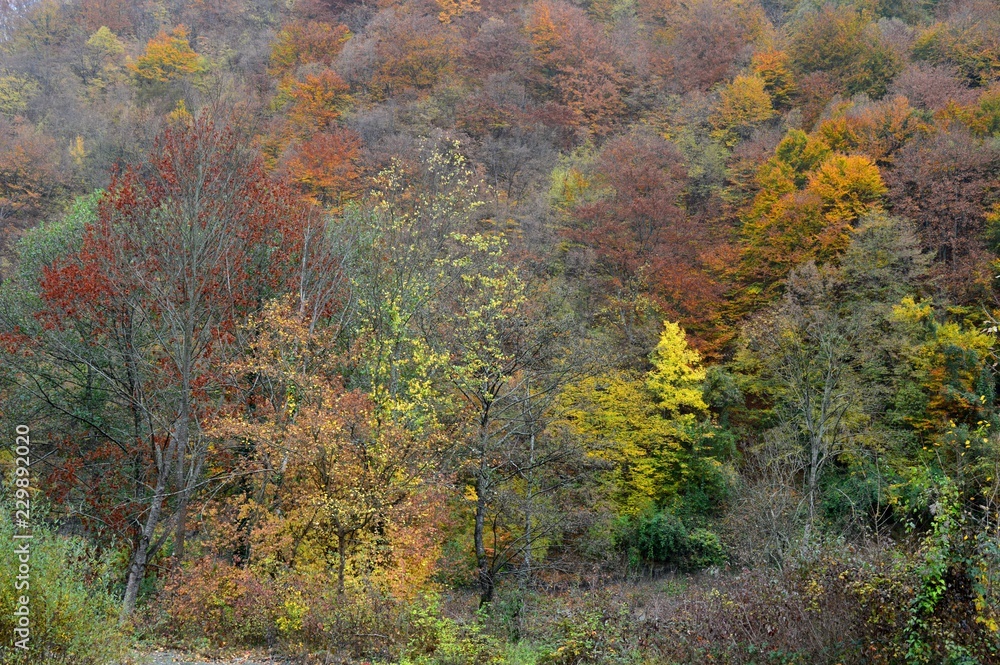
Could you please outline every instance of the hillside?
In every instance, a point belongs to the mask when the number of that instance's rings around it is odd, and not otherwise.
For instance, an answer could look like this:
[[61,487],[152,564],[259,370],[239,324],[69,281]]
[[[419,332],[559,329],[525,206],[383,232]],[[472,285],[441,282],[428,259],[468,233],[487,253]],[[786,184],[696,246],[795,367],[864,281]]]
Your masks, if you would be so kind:
[[252,652],[295,662],[442,665],[988,663],[1000,662],[1000,70],[1000,4],[991,0],[89,0],[0,0],[0,514],[0,662],[89,665],[141,662],[143,653],[176,649],[218,658]]

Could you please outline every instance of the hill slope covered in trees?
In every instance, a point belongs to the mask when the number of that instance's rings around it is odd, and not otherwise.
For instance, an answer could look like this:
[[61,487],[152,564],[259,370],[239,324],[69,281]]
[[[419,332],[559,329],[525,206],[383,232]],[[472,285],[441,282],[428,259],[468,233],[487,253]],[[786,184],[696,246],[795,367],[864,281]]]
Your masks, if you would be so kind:
[[[6,663],[126,663],[139,643],[198,649],[266,648],[305,662],[575,665],[581,663],[1000,663],[1000,408],[997,402],[1000,250],[1000,6],[989,0],[483,0],[5,0],[0,6],[0,411],[4,434],[0,569],[0,658]],[[32,648],[14,647],[17,513],[30,499]],[[30,430],[30,483],[18,485],[15,438]]]

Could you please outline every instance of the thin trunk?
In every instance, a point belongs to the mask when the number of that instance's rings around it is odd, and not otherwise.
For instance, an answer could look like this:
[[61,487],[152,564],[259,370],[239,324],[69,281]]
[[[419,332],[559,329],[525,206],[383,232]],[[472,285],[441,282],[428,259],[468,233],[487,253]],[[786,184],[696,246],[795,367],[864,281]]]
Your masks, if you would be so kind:
[[820,449],[821,443],[815,436],[810,438],[810,456],[808,474],[808,519],[805,530],[804,544],[809,544],[812,529],[814,525],[816,513],[816,498],[818,491],[818,482],[821,450]]
[[494,589],[493,575],[487,558],[484,540],[484,533],[486,510],[486,498],[487,484],[484,468],[482,464],[477,479],[477,492],[474,535],[478,572],[478,579],[480,587],[480,607],[485,606],[492,601]]
[[135,609],[139,587],[145,575],[150,543],[155,529],[158,524],[165,496],[166,482],[166,473],[159,473],[148,516],[132,559],[129,571],[121,615],[123,621],[131,615]]
[[533,510],[533,469],[535,461],[535,434],[532,427],[529,444],[529,458],[528,471],[526,479],[525,531],[524,574],[524,581],[526,585],[530,583],[532,560],[532,537],[531,522]]
[[347,548],[347,534],[342,530],[338,530],[337,536],[338,538],[338,576],[337,593],[341,595],[345,593],[345,568]]
[[[184,462],[189,449],[190,431],[190,409],[187,395],[184,395],[180,418],[176,429],[178,452],[178,498],[177,519],[175,524],[174,561],[179,564],[183,559],[186,537],[186,525],[187,511],[190,495],[189,483],[184,472],[185,467]],[[193,467],[193,462],[188,466],[189,472]]]

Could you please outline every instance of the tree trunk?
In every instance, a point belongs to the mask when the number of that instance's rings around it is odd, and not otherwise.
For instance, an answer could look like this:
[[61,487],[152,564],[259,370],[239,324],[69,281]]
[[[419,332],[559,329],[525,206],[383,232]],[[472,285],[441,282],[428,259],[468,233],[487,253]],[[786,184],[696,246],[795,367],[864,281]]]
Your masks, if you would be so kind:
[[165,495],[166,473],[159,473],[149,513],[131,562],[126,588],[121,615],[123,621],[131,615],[135,609],[139,587],[145,575],[149,548],[153,533],[159,520]]
[[526,477],[525,525],[524,544],[524,583],[527,587],[531,579],[532,555],[532,535],[531,522],[533,514],[533,489],[534,485],[533,481],[535,457],[535,433],[532,425],[529,444],[529,458],[528,471]]
[[486,496],[487,485],[485,474],[485,469],[481,466],[477,479],[477,492],[474,537],[478,571],[478,578],[480,589],[480,608],[492,602],[494,590],[494,582],[492,573],[486,553],[484,539],[484,533],[486,510]]
[[347,549],[347,534],[342,530],[338,530],[337,536],[338,538],[338,578],[337,593],[343,595],[345,591],[345,568]]
[[175,526],[174,551],[173,555],[175,564],[179,564],[183,557],[185,547],[187,507],[190,493],[188,487],[194,464],[193,459],[189,464],[185,464],[189,453],[190,443],[190,430],[192,413],[191,402],[191,376],[193,337],[192,330],[194,317],[189,315],[185,326],[180,367],[181,373],[181,400],[179,417],[175,432],[177,447],[177,481],[178,501],[177,520]]
[[820,451],[821,441],[817,441],[814,437],[810,439],[810,456],[808,474],[808,520],[806,526],[805,533],[804,544],[808,545],[814,524],[816,513],[816,498],[818,491],[818,486],[819,470],[821,450]]

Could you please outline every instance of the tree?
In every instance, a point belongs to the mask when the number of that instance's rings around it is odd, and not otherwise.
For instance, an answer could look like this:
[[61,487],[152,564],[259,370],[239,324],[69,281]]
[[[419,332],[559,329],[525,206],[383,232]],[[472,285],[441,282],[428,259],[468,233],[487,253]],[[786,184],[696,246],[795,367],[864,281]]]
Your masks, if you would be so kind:
[[81,77],[86,84],[98,85],[105,84],[115,78],[120,69],[121,57],[126,49],[119,37],[104,26],[102,26],[87,39],[79,70]]
[[[906,376],[905,363],[900,363],[912,341],[899,333],[895,322],[898,303],[913,294],[928,262],[908,221],[873,214],[862,218],[837,266],[807,263],[790,274],[783,300],[751,321],[744,329],[734,363],[748,404],[759,404],[755,425],[777,450],[777,463],[802,479],[807,510],[807,539],[826,497],[821,489],[831,467],[840,475],[876,476],[881,479],[888,471],[880,467],[877,459],[889,457],[891,465],[914,454],[909,439],[885,414],[901,401],[897,377]],[[878,509],[861,495],[857,497],[863,509]],[[875,501],[886,501],[885,490],[875,489]]]
[[610,140],[602,149],[593,166],[593,182],[588,185],[589,196],[570,208],[565,235],[587,251],[591,264],[583,264],[594,282],[592,287],[593,309],[615,329],[629,347],[644,347],[636,332],[642,327],[644,315],[641,300],[646,299],[699,332],[708,328],[717,291],[706,267],[706,254],[711,241],[704,227],[697,224],[681,206],[686,181],[680,155],[675,147],[654,134],[638,132]]
[[459,44],[456,35],[431,16],[421,16],[414,12],[401,12],[391,18],[387,17],[388,24],[383,24],[375,45],[376,68],[368,83],[368,91],[375,99],[386,99],[407,90],[425,92],[450,76],[454,71]]
[[752,62],[753,72],[763,80],[765,89],[771,97],[773,103],[776,108],[786,108],[791,105],[795,91],[795,84],[788,54],[783,51],[769,50],[754,54]]
[[357,194],[360,187],[360,169],[359,165],[361,142],[355,133],[345,129],[337,129],[333,131],[318,133],[291,146],[283,157],[279,168],[315,203],[336,210],[342,209],[343,205]]
[[761,28],[761,17],[754,9],[723,0],[700,0],[693,3],[662,3],[677,8],[669,12],[669,17],[655,33],[652,40],[663,50],[663,63],[659,69],[668,86],[684,92],[695,90],[706,91],[716,84],[729,79],[738,67],[749,59],[749,45]]
[[279,102],[287,103],[286,114],[290,122],[301,132],[320,131],[331,128],[333,124],[342,113],[349,99],[348,94],[349,87],[337,73],[329,68],[315,73],[306,71],[301,78],[288,77],[279,84]]
[[604,475],[619,514],[634,517],[655,510],[664,510],[672,514],[702,514],[714,511],[725,495],[726,480],[722,465],[730,453],[724,433],[711,423],[703,392],[706,375],[699,353],[688,345],[683,328],[666,320],[658,344],[650,356],[652,368],[643,375],[632,372],[602,373],[571,384],[562,392],[563,416],[573,434],[584,438],[590,455],[611,465]]
[[345,44],[352,36],[348,28],[343,25],[334,26],[328,23],[313,21],[297,21],[284,26],[273,42],[271,48],[269,72],[274,76],[280,78],[294,73],[298,67],[315,63],[328,67],[333,64]]
[[30,78],[9,74],[0,77],[0,114],[10,118],[15,118],[23,113],[27,108],[30,101],[38,92],[38,84]]
[[[132,169],[115,178],[100,204],[98,219],[85,227],[82,248],[45,269],[41,282],[41,319],[59,335],[39,337],[40,351],[59,363],[64,356],[88,369],[108,394],[108,409],[120,408],[133,416],[125,438],[145,443],[133,452],[141,512],[132,518],[142,522],[133,549],[122,614],[131,614],[149,557],[165,539],[153,540],[169,497],[174,497],[174,556],[180,559],[184,552],[187,507],[195,491],[202,486],[209,445],[200,427],[217,403],[213,395],[219,359],[238,352],[237,325],[286,279],[298,245],[301,210],[292,192],[266,177],[260,158],[246,138],[202,115],[189,124],[167,129],[157,143],[145,173]],[[95,436],[109,437],[97,429]]]
[[855,364],[856,345],[863,339],[862,322],[854,317],[841,317],[831,306],[831,279],[819,272],[814,265],[808,264],[791,275],[784,302],[771,315],[747,330],[744,352],[752,354],[760,370],[759,379],[766,382],[768,392],[778,403],[779,416],[787,428],[787,435],[801,444],[808,510],[808,526],[815,524],[821,477],[828,462],[839,454],[846,444],[851,426],[856,424],[863,391]]
[[997,37],[997,27],[1000,23],[1000,14],[992,3],[969,2],[950,7],[946,20],[933,23],[918,35],[913,45],[913,54],[918,59],[941,65],[950,65],[956,68],[971,85],[984,87],[994,80],[1000,70],[1000,41]]
[[570,109],[575,119],[574,125],[585,127],[597,135],[607,134],[625,111],[623,95],[630,86],[630,78],[625,62],[606,38],[588,19],[582,11],[560,2],[552,3],[544,0],[533,5],[531,16],[525,26],[530,41],[535,70],[530,77],[538,96],[556,101]]
[[863,12],[853,7],[828,4],[821,9],[807,14],[794,26],[789,52],[795,65],[800,72],[829,72],[849,94],[864,93],[876,98],[884,94],[889,84],[902,67],[899,57],[884,44],[877,28]]
[[833,150],[847,154],[860,153],[871,159],[879,166],[892,166],[899,151],[911,140],[926,133],[930,130],[904,97],[898,96],[877,101],[842,107],[833,117],[821,123],[816,132]]
[[951,103],[965,106],[974,101],[976,92],[968,87],[959,79],[955,70],[951,67],[930,65],[923,63],[913,63],[901,72],[893,82],[890,92],[904,96],[915,108],[936,111],[944,109]]
[[581,372],[577,346],[541,293],[529,299],[527,286],[516,269],[508,267],[502,262],[504,239],[481,236],[470,238],[482,251],[444,306],[447,325],[452,329],[444,337],[454,365],[449,377],[463,405],[465,444],[461,472],[472,481],[467,495],[474,503],[473,541],[481,607],[492,603],[498,576],[520,559],[524,575],[530,576],[533,555],[541,543],[564,530],[567,516],[554,507],[545,511],[540,501],[557,502],[560,491],[568,486],[586,469],[575,441],[549,426],[559,416],[554,404],[561,388]]
[[199,74],[205,70],[204,60],[191,48],[188,38],[189,34],[186,27],[182,25],[177,27],[168,35],[164,30],[148,42],[144,54],[127,66],[139,82],[150,83],[165,83],[182,77]]
[[10,251],[19,234],[39,221],[45,214],[53,209],[59,194],[64,191],[68,183],[59,163],[55,158],[56,148],[52,138],[23,120],[6,121],[0,119],[0,251],[2,272],[7,272]]
[[[337,543],[337,593],[344,593],[347,563],[361,539],[386,533],[405,502],[434,468],[435,436],[419,436],[380,414],[372,401],[360,391],[344,388],[342,370],[346,362],[336,351],[337,326],[315,325],[302,313],[295,313],[291,299],[274,300],[249,325],[252,330],[247,356],[229,368],[244,381],[247,394],[258,393],[251,408],[221,419],[213,426],[214,435],[251,444],[253,451],[252,468],[266,473],[243,507],[243,511],[268,510],[250,537],[258,557],[276,554],[293,570],[317,564],[325,567],[331,534]],[[241,563],[248,565],[251,551],[248,546]],[[273,487],[273,498],[266,500],[268,483]]]
[[0,34],[5,39],[9,39],[13,34],[26,13],[27,13],[38,0],[4,0],[0,5]]
[[887,191],[877,167],[868,158],[858,155],[848,156],[832,152],[822,139],[809,136],[798,130],[792,130],[775,150],[775,155],[759,168],[757,179],[760,189],[753,202],[744,210],[739,268],[740,292],[735,295],[739,311],[745,313],[754,307],[749,303],[773,301],[781,286],[781,280],[796,266],[811,260],[828,261],[839,255],[848,245],[856,221],[864,215],[880,211],[882,197]]
[[477,12],[481,9],[478,0],[436,0],[436,3],[441,10],[438,16],[439,20],[443,23],[448,24],[455,18],[460,17],[466,13]]
[[135,32],[140,20],[137,6],[127,0],[83,0],[80,4],[80,18],[88,31],[95,32],[103,28],[116,34],[134,36]]
[[982,142],[958,126],[950,130],[913,141],[899,152],[895,167],[889,175],[890,199],[894,213],[910,218],[915,222],[924,248],[933,253],[936,263],[934,270],[948,294],[961,303],[972,302],[992,290],[993,274],[986,266],[990,259],[984,248],[985,217],[991,203],[998,193],[994,176],[1000,160],[1000,152],[990,144]]
[[772,118],[774,114],[771,98],[766,91],[766,84],[763,78],[756,76],[738,76],[720,92],[720,103],[711,119],[717,135],[729,146],[735,145],[742,137],[748,135],[753,126]]

